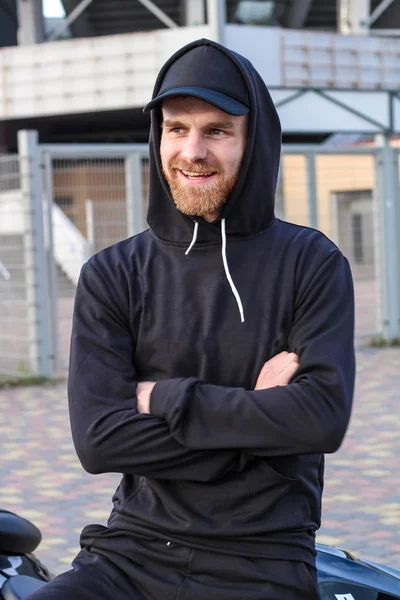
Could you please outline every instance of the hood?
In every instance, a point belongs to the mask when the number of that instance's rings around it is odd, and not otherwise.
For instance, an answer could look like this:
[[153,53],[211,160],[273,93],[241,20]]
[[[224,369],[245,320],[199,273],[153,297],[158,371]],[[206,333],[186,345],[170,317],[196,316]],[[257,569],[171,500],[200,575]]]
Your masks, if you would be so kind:
[[161,170],[160,146],[161,120],[160,109],[154,108],[151,112],[150,148],[150,182],[149,191],[148,224],[157,237],[163,240],[178,243],[189,244],[193,236],[194,222],[198,221],[197,243],[221,241],[221,219],[225,219],[227,238],[252,235],[258,233],[270,225],[274,218],[275,195],[281,148],[281,129],[279,119],[270,95],[264,82],[249,60],[215,42],[205,39],[201,39],[184,46],[170,58],[161,69],[155,84],[152,99],[157,96],[167,72],[173,63],[184,54],[198,46],[211,46],[220,51],[222,62],[227,57],[234,63],[240,72],[247,87],[250,107],[247,140],[239,177],[217,221],[210,223],[199,217],[190,217],[183,214],[176,208]]

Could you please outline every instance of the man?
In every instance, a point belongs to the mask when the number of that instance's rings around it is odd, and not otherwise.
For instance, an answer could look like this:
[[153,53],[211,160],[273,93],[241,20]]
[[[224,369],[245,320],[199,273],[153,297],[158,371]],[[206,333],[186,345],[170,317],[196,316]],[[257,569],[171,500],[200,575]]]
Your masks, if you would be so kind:
[[82,531],[80,552],[71,571],[60,576],[31,598],[167,599],[192,600],[286,600],[318,598],[315,571],[315,533],[320,523],[324,452],[335,452],[342,442],[350,417],[354,380],[353,317],[353,291],[349,265],[339,250],[320,232],[280,221],[274,217],[274,199],[281,144],[280,124],[268,91],[252,65],[244,58],[209,40],[199,40],[181,49],[163,67],[156,82],[153,99],[145,109],[151,111],[149,230],[97,253],[83,268],[76,296],[70,363],[69,392],[72,431],[77,453],[85,469],[92,473],[118,472],[124,475],[113,499],[114,506],[107,527],[91,524]]

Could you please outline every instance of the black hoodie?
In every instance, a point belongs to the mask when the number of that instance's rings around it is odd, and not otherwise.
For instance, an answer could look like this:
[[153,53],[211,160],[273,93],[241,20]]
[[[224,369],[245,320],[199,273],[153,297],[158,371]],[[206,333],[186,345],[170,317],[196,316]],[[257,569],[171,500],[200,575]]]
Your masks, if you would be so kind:
[[[247,143],[239,178],[217,222],[210,224],[200,219],[197,240],[188,256],[184,254],[193,237],[194,221],[176,209],[160,169],[160,127],[158,110],[151,111],[149,230],[95,254],[82,269],[76,297],[70,359],[69,396],[72,431],[77,453],[85,469],[92,473],[118,472],[123,474],[109,521],[110,532],[116,528],[136,535],[176,541],[182,544],[232,554],[301,560],[314,564],[315,532],[320,524],[324,454],[336,451],[342,442],[350,416],[354,383],[353,312],[353,285],[348,263],[336,246],[318,231],[280,221],[274,217],[274,199],[280,153],[280,122],[263,81],[248,60],[208,40],[199,40],[177,52],[161,70],[153,92],[156,96],[167,69],[179,56],[196,46],[213,45],[238,65],[249,91],[250,111]],[[285,349],[298,354],[301,363],[289,386],[253,391],[263,363]],[[221,253],[221,219],[225,219],[227,236],[226,254],[230,272],[243,304],[245,321],[241,322],[237,304],[225,274]],[[142,380],[157,381],[151,396],[151,415],[139,414],[136,407],[136,382]],[[96,533],[89,527],[92,544]]]

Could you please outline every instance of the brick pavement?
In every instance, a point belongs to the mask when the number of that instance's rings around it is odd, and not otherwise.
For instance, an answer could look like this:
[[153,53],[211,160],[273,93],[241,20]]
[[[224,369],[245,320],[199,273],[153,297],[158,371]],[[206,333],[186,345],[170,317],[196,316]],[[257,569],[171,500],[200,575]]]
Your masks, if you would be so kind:
[[[120,477],[116,474],[91,476],[83,471],[73,450],[68,421],[65,382],[53,386],[18,388],[0,391],[1,412],[0,417],[1,485],[0,492],[0,507],[17,512],[36,523],[42,529],[43,539],[38,555],[56,574],[67,569],[78,548],[79,534],[84,525],[92,522],[105,523],[111,508],[111,497]],[[357,554],[400,569],[400,409],[397,402],[400,394],[400,348],[374,349],[363,348],[357,351],[358,370],[355,403],[350,427],[344,443],[337,453],[327,457],[326,480],[323,510],[323,525],[318,536],[318,541],[347,548]]]

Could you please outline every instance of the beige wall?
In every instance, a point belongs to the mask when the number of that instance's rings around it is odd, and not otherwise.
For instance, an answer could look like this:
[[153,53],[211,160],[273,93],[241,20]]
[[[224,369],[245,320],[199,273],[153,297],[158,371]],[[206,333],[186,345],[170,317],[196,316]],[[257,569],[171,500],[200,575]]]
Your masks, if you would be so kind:
[[[316,167],[318,210],[318,226],[328,237],[332,237],[333,229],[332,211],[333,193],[340,192],[375,189],[374,159],[372,155],[318,155],[316,159]],[[304,155],[287,155],[282,158],[283,166],[283,189],[285,213],[285,219],[291,222],[308,225],[307,200],[307,180],[306,161]]]

